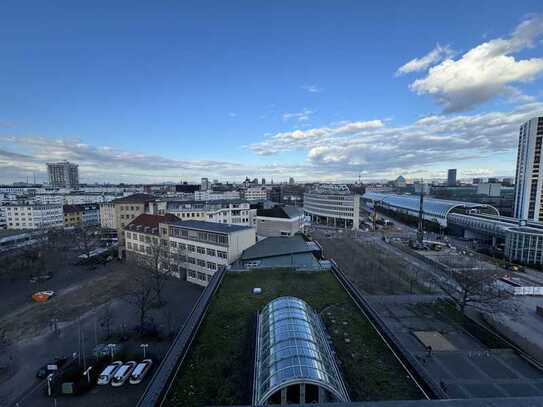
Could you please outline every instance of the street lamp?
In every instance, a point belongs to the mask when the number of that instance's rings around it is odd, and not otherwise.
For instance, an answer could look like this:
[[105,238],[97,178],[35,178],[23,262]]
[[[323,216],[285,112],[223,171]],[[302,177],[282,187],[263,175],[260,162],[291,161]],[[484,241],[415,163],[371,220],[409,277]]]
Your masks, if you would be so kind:
[[116,345],[111,343],[106,346],[108,347],[110,351],[111,358],[112,362],[114,357],[114,352]]
[[140,344],[140,346],[143,350],[143,357],[145,360],[146,356],[146,350],[149,345],[147,344]]
[[89,366],[84,373],[85,376],[86,374],[88,381],[89,384],[90,382],[90,371],[91,371],[93,367],[91,366]]

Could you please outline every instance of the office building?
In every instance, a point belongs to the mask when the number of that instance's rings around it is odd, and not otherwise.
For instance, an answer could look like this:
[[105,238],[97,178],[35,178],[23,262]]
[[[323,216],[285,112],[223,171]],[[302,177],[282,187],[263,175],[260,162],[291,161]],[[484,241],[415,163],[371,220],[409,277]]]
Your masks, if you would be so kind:
[[257,210],[256,222],[257,236],[259,237],[269,237],[290,236],[303,231],[304,219],[303,209],[291,206],[275,206],[268,209],[265,208]]
[[455,186],[457,182],[457,169],[450,169],[448,170],[447,179],[447,185],[450,186]]
[[268,197],[268,190],[264,187],[248,187],[244,192],[244,199],[248,200],[249,201],[265,201]]
[[185,221],[168,221],[159,225],[160,238],[168,241],[172,255],[171,266],[181,277],[185,275],[187,281],[206,287],[212,277],[219,268],[223,268],[238,260],[244,250],[255,244],[256,240],[255,228],[244,226],[231,225],[193,220]]
[[59,188],[64,188],[77,189],[79,186],[79,182],[78,165],[67,161],[63,161],[61,162],[51,163],[47,163],[47,168],[49,183],[52,187]]
[[11,204],[4,207],[7,229],[28,229],[32,230],[39,229],[46,229],[60,227],[64,226],[63,206],[61,205],[26,204]]
[[222,200],[200,201],[177,201],[157,202],[158,214],[169,213],[176,215],[180,220],[201,220],[218,223],[247,226],[254,226],[256,215],[256,209],[252,209],[249,201],[237,200]]
[[543,182],[541,162],[541,150],[543,135],[543,116],[530,119],[520,127],[517,157],[515,194],[514,209],[514,217],[528,220],[543,221],[542,200],[542,182]]
[[323,184],[318,186],[311,191],[304,194],[304,202],[303,206],[304,214],[310,217],[312,223],[332,226],[340,228],[359,229],[360,219],[360,195],[352,193],[346,185],[328,184]]
[[193,195],[194,200],[201,201],[224,200],[240,200],[240,195],[239,191],[224,191],[206,190],[204,191],[195,191]]
[[92,226],[100,225],[100,208],[98,204],[81,204],[77,205],[63,205],[64,221],[64,226],[67,227]]
[[211,185],[208,178],[201,178],[201,186],[200,190],[202,191],[206,191],[210,189],[210,185]]

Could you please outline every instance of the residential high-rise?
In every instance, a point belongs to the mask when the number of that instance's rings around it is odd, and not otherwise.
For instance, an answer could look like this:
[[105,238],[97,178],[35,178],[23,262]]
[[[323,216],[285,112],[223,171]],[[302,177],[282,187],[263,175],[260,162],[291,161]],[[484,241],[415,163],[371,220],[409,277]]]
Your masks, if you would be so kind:
[[78,165],[67,161],[60,162],[52,163],[47,163],[47,169],[49,182],[52,187],[59,188],[66,188],[77,189],[79,185]]
[[201,186],[200,190],[202,191],[206,191],[210,189],[210,183],[208,178],[201,178]]
[[515,197],[513,215],[516,218],[539,221],[543,221],[542,198],[543,169],[540,165],[541,161],[541,151],[543,135],[543,115],[532,119],[523,124],[520,129],[517,157]]
[[456,186],[457,180],[457,169],[450,169],[448,170],[447,185],[450,186]]

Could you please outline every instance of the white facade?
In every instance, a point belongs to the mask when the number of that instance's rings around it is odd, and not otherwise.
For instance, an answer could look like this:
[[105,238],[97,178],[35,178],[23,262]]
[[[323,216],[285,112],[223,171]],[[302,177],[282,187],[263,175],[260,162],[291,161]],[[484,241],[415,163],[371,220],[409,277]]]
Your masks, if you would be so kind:
[[117,229],[116,219],[115,212],[115,205],[112,203],[101,203],[99,213],[100,223],[100,227],[108,229]]
[[48,205],[34,204],[32,205],[10,205],[5,207],[6,223],[8,229],[36,229],[58,227],[64,227],[64,218],[62,205]]
[[490,196],[494,197],[498,197],[501,195],[501,191],[502,185],[499,183],[483,183],[477,185],[477,194]]
[[543,116],[534,118],[523,124],[520,128],[517,157],[515,199],[513,214],[514,217],[528,220],[543,221],[542,201],[543,177],[543,168],[541,165],[541,152],[543,133]]
[[233,200],[240,199],[240,195],[239,191],[226,191],[216,192],[208,190],[203,191],[194,191],[194,200],[202,201],[221,200]]
[[336,188],[332,189],[323,188],[321,186],[314,191],[304,194],[304,213],[311,218],[312,223],[336,227],[358,229],[359,227],[360,195],[352,194],[346,190],[341,190]]
[[244,195],[246,200],[251,201],[263,201],[267,199],[268,193],[267,189],[262,187],[250,187],[245,190],[245,191]]
[[181,202],[174,202],[160,203],[156,204],[159,209],[159,214],[170,213],[175,215],[182,220],[202,220],[210,222],[233,225],[252,226],[255,224],[256,214],[256,209],[250,209],[250,203],[241,201],[221,201],[197,202],[193,201]]
[[5,207],[4,206],[0,206],[0,230],[8,228],[7,227],[5,211]]
[[[187,281],[200,285],[206,286],[218,269],[226,267],[238,259],[243,251],[255,244],[256,240],[255,228],[235,226],[219,225],[208,222],[194,222],[188,221],[171,224],[161,224],[161,237],[164,232],[169,236],[169,244],[172,255],[174,267],[177,267],[180,274],[186,274]],[[162,230],[164,226],[169,227],[167,231]]]

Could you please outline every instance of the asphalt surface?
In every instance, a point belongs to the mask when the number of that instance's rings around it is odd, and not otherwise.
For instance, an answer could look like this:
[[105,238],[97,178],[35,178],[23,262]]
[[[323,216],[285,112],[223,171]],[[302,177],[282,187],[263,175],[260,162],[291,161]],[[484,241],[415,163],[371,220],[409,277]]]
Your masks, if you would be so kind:
[[[53,401],[45,396],[45,382],[34,378],[38,368],[58,356],[68,356],[80,351],[80,329],[85,342],[86,353],[90,353],[96,342],[100,343],[105,335],[104,329],[100,328],[100,319],[103,313],[103,305],[89,309],[79,320],[64,321],[56,332],[51,328],[39,336],[26,341],[11,345],[4,353],[10,358],[12,368],[8,379],[0,377],[0,405],[14,405],[18,402],[18,407],[29,406],[51,406]],[[164,294],[167,304],[161,309],[153,310],[150,315],[160,327],[165,330],[167,326],[177,329],[182,325],[192,308],[202,289],[195,285],[173,278],[165,287]],[[109,386],[96,387],[84,396],[61,396],[56,399],[57,406],[133,406],[145,387],[145,382],[135,386],[125,386],[121,388],[113,388]],[[48,289],[59,290],[66,290],[104,274],[117,272],[118,268],[130,266],[115,262],[92,271],[78,267],[67,267],[67,270],[58,272],[53,279],[46,282]],[[114,297],[109,304],[113,314],[112,329],[117,331],[124,327],[126,333],[137,324],[138,317],[133,307],[120,299]],[[28,290],[28,282],[13,283],[11,290],[2,287],[12,307],[25,307],[30,297],[24,296],[22,301],[20,291]],[[163,340],[149,343],[151,352],[158,356],[166,351],[169,341]],[[130,346],[138,348],[140,340],[134,339]],[[1,305],[7,310],[6,304]]]

